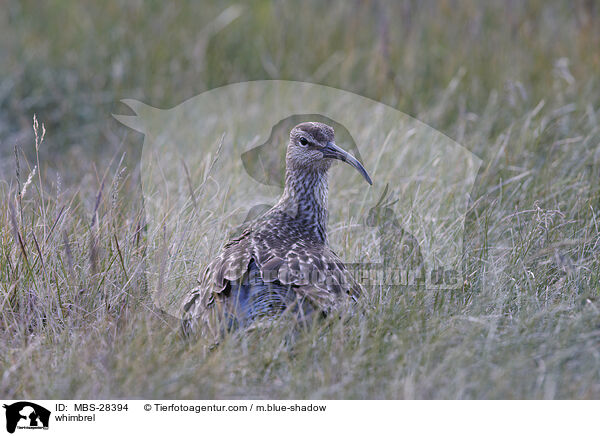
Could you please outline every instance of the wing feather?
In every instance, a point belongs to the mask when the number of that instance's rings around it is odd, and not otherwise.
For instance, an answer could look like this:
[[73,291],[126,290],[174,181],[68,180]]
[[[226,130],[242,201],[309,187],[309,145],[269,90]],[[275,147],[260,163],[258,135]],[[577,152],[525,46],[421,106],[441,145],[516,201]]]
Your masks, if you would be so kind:
[[218,305],[214,303],[224,297],[230,283],[241,280],[248,272],[249,266],[253,260],[260,271],[261,279],[266,283],[279,283],[290,287],[301,297],[305,299],[321,311],[328,313],[345,295],[355,299],[363,293],[362,287],[349,272],[341,260],[327,245],[320,241],[304,237],[302,229],[289,224],[283,225],[275,220],[264,220],[257,228],[250,227],[238,237],[226,243],[220,253],[205,269],[199,280],[199,285],[189,293],[183,304],[184,322],[190,329],[196,318],[208,323]]

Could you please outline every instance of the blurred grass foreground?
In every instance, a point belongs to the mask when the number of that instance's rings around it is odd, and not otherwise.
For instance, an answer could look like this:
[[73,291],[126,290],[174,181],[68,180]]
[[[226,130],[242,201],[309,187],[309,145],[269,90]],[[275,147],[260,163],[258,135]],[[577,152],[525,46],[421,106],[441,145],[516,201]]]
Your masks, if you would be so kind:
[[[70,1],[5,1],[0,14],[0,345],[0,397],[11,398],[600,398],[600,239],[598,230],[600,158],[600,6],[592,1],[477,2],[473,1],[356,1],[327,3],[311,2],[177,3],[123,1],[89,4]],[[285,322],[269,331],[230,335],[213,351],[203,339],[188,344],[179,338],[176,321],[155,306],[151,293],[147,254],[151,249],[141,185],[140,164],[143,136],[119,124],[110,114],[129,112],[119,101],[129,97],[166,110],[205,91],[236,82],[266,79],[295,80],[338,88],[382,102],[425,123],[459,143],[483,160],[468,203],[464,241],[464,283],[454,292],[403,292],[382,285],[358,303],[361,316],[327,321],[299,332]],[[331,211],[330,228],[343,229],[350,218],[340,209]],[[343,199],[357,195],[357,190],[336,183],[331,192]],[[204,260],[184,257],[190,253],[169,253],[190,266],[190,276]],[[371,155],[367,142],[357,144],[363,155]],[[215,231],[198,225],[199,235]],[[386,163],[397,172],[399,161]]]

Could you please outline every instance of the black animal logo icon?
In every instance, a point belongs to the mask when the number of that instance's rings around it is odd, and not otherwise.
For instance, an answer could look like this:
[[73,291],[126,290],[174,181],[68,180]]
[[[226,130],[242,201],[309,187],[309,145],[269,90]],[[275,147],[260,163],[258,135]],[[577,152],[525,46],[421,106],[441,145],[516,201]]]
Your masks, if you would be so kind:
[[6,428],[9,433],[14,433],[18,425],[23,427],[38,428],[43,428],[47,429],[49,425],[49,420],[51,412],[43,407],[31,402],[22,401],[7,405],[2,406],[6,409]]

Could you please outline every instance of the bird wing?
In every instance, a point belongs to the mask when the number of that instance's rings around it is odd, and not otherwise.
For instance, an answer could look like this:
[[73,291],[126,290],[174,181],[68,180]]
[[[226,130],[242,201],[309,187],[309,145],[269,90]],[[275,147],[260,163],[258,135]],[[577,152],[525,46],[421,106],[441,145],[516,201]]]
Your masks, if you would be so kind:
[[306,238],[298,238],[294,230],[288,228],[286,233],[270,231],[258,231],[253,234],[253,256],[261,272],[262,278],[265,282],[277,282],[294,287],[295,291],[321,309],[326,311],[335,305],[337,299],[343,295],[349,295],[355,299],[362,293],[362,288],[346,268],[343,262],[327,245],[312,241]]
[[249,227],[239,236],[228,241],[220,252],[202,272],[198,280],[198,286],[192,289],[184,299],[182,309],[184,323],[183,330],[185,336],[194,329],[198,319],[208,323],[215,300],[215,295],[224,291],[229,281],[240,279],[248,270],[248,266],[252,258],[252,252],[250,248],[251,238],[250,240],[251,230]]
[[219,254],[204,270],[199,280],[199,285],[190,292],[183,305],[184,323],[193,323],[193,318],[208,321],[216,301],[215,297],[225,291],[231,281],[240,280],[245,275],[252,260],[256,262],[263,281],[267,283],[277,282],[292,287],[300,296],[305,298],[322,311],[327,312],[334,307],[342,296],[347,295],[355,299],[363,293],[362,287],[349,272],[340,258],[326,245],[320,242],[301,237],[301,232],[298,228],[270,225],[267,220],[266,224],[254,229],[249,228],[238,237],[227,242]]

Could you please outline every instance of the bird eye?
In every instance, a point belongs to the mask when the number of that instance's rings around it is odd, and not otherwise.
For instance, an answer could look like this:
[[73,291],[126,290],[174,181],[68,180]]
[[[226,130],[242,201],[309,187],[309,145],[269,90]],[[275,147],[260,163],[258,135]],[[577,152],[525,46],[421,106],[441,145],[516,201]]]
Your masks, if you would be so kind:
[[299,140],[300,144],[302,145],[306,145],[308,144],[308,140],[304,137],[301,137]]

